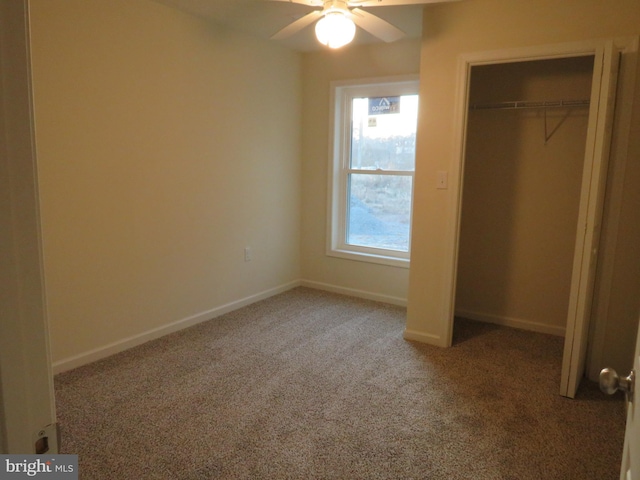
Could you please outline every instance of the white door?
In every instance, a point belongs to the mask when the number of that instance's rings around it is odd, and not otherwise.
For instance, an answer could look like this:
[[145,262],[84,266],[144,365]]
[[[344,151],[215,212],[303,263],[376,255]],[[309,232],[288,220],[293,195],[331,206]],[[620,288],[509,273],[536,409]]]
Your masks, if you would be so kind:
[[560,394],[567,397],[574,398],[585,369],[586,352],[597,256],[600,234],[606,176],[610,148],[619,61],[619,54],[611,41],[597,49],[594,61],[591,100],[578,220],[578,224],[573,266],[562,370]]
[[615,370],[608,368],[603,369],[600,374],[600,389],[605,393],[610,395],[620,390],[625,392],[627,403],[627,418],[620,475],[620,480],[640,480],[640,394],[637,390],[635,377],[640,371],[640,321],[639,323],[633,364],[631,373],[625,377],[620,377]]
[[[620,476],[621,480],[640,480],[640,394],[636,386],[631,398],[631,400],[628,404],[627,420],[623,453],[623,457]],[[636,377],[640,372],[640,323],[639,325],[633,367]]]
[[2,317],[0,324],[0,453],[22,454],[43,453],[57,453],[53,380],[50,364],[40,241],[40,224],[38,212],[38,197],[31,100],[28,18],[28,0],[0,1],[0,226],[0,310]]

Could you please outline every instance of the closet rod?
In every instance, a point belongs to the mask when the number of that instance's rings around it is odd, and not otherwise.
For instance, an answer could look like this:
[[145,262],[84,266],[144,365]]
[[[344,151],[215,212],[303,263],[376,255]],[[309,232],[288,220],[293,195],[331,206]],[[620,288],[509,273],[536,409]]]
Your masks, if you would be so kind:
[[476,104],[469,105],[469,110],[509,109],[529,109],[552,108],[572,108],[589,107],[590,101],[588,100],[559,100],[555,101],[518,101]]

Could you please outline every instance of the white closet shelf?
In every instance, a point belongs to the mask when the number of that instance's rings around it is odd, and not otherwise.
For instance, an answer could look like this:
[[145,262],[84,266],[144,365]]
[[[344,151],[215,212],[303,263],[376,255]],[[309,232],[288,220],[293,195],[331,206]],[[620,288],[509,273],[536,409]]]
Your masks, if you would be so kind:
[[471,104],[468,109],[472,110],[510,109],[536,109],[559,108],[581,108],[588,107],[591,101],[587,100],[555,100],[553,101],[514,101],[504,102]]

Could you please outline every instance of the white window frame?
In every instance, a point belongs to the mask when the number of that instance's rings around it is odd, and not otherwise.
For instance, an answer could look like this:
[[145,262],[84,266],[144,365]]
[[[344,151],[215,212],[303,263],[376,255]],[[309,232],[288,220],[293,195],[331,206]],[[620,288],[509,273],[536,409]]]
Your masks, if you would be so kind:
[[[330,109],[330,130],[328,190],[327,255],[335,257],[405,268],[409,268],[411,245],[410,237],[408,252],[346,244],[346,228],[347,204],[351,127],[351,107],[353,98],[412,95],[419,95],[419,75],[402,76],[331,82]],[[414,166],[414,171],[410,172],[412,179],[412,188],[415,188]],[[413,193],[412,191],[411,219],[413,212]],[[411,226],[409,235],[411,238]]]

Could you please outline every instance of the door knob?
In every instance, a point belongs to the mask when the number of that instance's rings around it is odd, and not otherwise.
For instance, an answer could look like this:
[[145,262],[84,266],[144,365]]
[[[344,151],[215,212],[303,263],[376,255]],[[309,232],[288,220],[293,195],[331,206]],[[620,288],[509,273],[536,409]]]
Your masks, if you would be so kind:
[[601,391],[608,395],[612,395],[619,390],[625,392],[629,401],[631,401],[634,389],[635,377],[635,373],[633,369],[627,377],[620,377],[614,369],[606,368],[600,372],[599,380],[599,384]]

